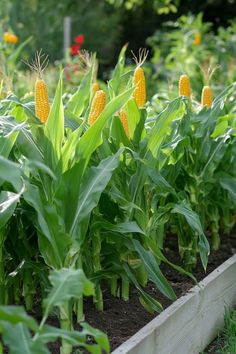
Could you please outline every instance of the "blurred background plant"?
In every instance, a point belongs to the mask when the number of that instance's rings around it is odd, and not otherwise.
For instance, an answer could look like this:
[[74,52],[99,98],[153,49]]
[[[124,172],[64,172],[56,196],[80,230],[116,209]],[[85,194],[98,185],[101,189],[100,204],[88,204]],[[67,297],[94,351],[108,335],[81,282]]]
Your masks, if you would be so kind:
[[[227,6],[223,0],[215,2],[208,0],[202,3],[185,0],[87,0],[82,3],[78,0],[74,1],[70,0],[60,1],[55,5],[55,1],[37,0],[8,1],[3,0],[0,8],[1,30],[1,37],[6,32],[17,35],[15,39],[18,43],[5,43],[9,50],[16,52],[24,59],[32,58],[34,52],[42,48],[48,53],[51,65],[55,63],[57,67],[62,64],[65,68],[66,85],[69,92],[73,91],[74,87],[79,85],[83,73],[78,66],[78,62],[76,52],[82,48],[96,53],[100,63],[98,75],[104,81],[109,79],[118,54],[123,44],[129,42],[129,49],[127,53],[127,65],[133,65],[130,49],[137,53],[138,49],[146,46],[151,50],[144,68],[147,78],[147,88],[148,98],[158,93],[158,100],[165,100],[176,96],[178,87],[177,82],[179,76],[184,72],[191,75],[193,98],[200,100],[200,89],[205,81],[200,66],[214,65],[220,65],[220,69],[215,73],[212,83],[215,94],[219,93],[223,85],[233,81],[235,77],[235,65],[234,60],[236,48],[235,21],[236,11],[234,0],[227,0]],[[67,16],[71,17],[72,28],[70,53],[65,56],[63,50],[63,19]],[[45,75],[50,88],[54,91],[57,81],[57,76],[53,65],[49,66]],[[21,84],[22,76],[21,71],[17,70],[19,78],[14,88],[17,94],[21,96],[26,94]],[[24,46],[19,53],[18,47],[30,37],[32,37],[30,46]],[[26,71],[26,67],[18,59],[17,64],[21,70]],[[29,92],[33,91],[33,86],[29,78]],[[5,79],[8,92],[11,84]],[[40,17],[40,22],[34,19]]]
[[[147,44],[152,47],[153,55],[151,62],[153,65],[149,75],[154,75],[155,80],[160,84],[158,88],[160,95],[162,90],[162,83],[164,92],[166,92],[166,84],[168,81],[169,91],[168,95],[172,97],[176,96],[176,89],[173,93],[173,87],[178,88],[178,79],[181,74],[185,73],[190,76],[195,99],[200,100],[201,88],[205,83],[205,78],[203,74],[203,68],[211,66],[219,66],[219,69],[214,76],[213,83],[215,94],[219,93],[222,88],[225,84],[229,84],[235,80],[235,69],[234,60],[236,43],[235,28],[235,22],[231,21],[227,28],[219,27],[215,34],[213,30],[213,24],[208,22],[203,22],[203,13],[199,13],[196,17],[190,14],[181,16],[177,21],[169,21],[163,24],[152,36],[147,39]],[[152,94],[156,93],[156,87],[150,88]]]

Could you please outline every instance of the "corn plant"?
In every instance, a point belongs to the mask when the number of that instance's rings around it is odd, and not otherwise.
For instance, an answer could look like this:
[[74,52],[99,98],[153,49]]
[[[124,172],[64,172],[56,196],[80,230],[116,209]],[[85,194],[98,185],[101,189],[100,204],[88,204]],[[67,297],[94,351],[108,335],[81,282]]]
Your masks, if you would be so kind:
[[[35,118],[32,118],[32,112],[21,105],[22,109],[17,110],[13,100],[11,105],[12,113],[17,121],[28,117],[30,139],[27,143],[27,152],[25,148],[25,140],[18,140],[18,149],[21,154],[21,161],[35,167],[29,173],[25,172],[23,177],[25,185],[23,198],[35,211],[38,239],[39,251],[48,267],[52,269],[70,268],[79,269],[83,267],[83,246],[86,241],[86,235],[89,225],[90,213],[97,204],[101,194],[109,181],[114,170],[118,167],[122,149],[101,160],[96,166],[91,162],[91,155],[102,142],[101,133],[106,121],[124,105],[134,91],[131,87],[121,94],[113,98],[106,106],[97,121],[88,128],[81,124],[81,115],[87,111],[92,83],[93,65],[81,86],[69,101],[66,108],[66,112],[77,119],[73,123],[79,127],[75,129],[69,128],[65,130],[64,115],[62,100],[62,76],[60,77],[55,97],[46,124],[35,123]],[[60,307],[60,320],[64,328],[71,329],[72,324],[71,320],[72,304],[68,303]],[[83,320],[82,297],[75,304],[78,321]],[[62,342],[62,353],[70,353],[72,349]]]
[[[39,325],[31,316],[28,316],[23,307],[11,306],[0,306],[0,332],[2,336],[4,344],[9,348],[11,352],[18,353],[29,353],[33,354],[44,353],[49,353],[47,343],[61,339],[64,344],[61,349],[60,353],[65,353],[64,347],[81,349],[83,348],[92,353],[109,353],[109,344],[106,335],[90,326],[86,323],[81,323],[82,331],[69,330],[62,322],[61,329],[45,324],[48,317],[54,308],[60,308],[73,299],[77,298],[84,294],[88,296],[93,294],[93,285],[85,276],[82,270],[64,269],[60,270],[55,270],[50,272],[49,277],[51,284],[51,288],[49,293],[43,301],[43,307],[44,307],[42,320]],[[90,342],[87,338],[90,337]]]
[[[154,282],[158,289],[171,299],[175,298],[173,291],[160,270],[159,265],[160,261],[168,262],[157,245],[152,236],[157,232],[158,224],[152,212],[153,192],[148,191],[153,188],[153,183],[149,178],[149,174],[156,169],[159,149],[163,139],[170,126],[172,120],[180,119],[183,114],[183,105],[181,100],[174,101],[157,121],[158,125],[158,130],[145,131],[146,109],[139,110],[135,98],[126,103],[124,110],[127,125],[124,126],[118,116],[113,117],[112,125],[104,130],[104,136],[107,143],[98,148],[97,154],[100,158],[108,156],[122,146],[129,147],[124,151],[122,160],[113,177],[112,182],[104,192],[102,196],[102,201],[93,216],[91,228],[91,241],[95,244],[92,253],[97,263],[95,278],[97,282],[104,278],[110,282],[112,295],[120,295],[125,300],[129,300],[129,282],[133,283],[139,291],[141,301],[150,311],[159,311],[162,307],[142,289],[146,284],[148,279]],[[109,85],[114,92],[119,91],[119,82],[117,83],[116,77],[126,75],[124,71],[124,53],[122,53]],[[172,265],[175,269],[184,273],[180,267]],[[103,207],[104,203],[110,206],[109,210]],[[152,155],[157,153],[157,159]],[[119,286],[119,277],[122,281]],[[197,216],[192,212],[193,218]],[[202,228],[199,233],[203,234]]]

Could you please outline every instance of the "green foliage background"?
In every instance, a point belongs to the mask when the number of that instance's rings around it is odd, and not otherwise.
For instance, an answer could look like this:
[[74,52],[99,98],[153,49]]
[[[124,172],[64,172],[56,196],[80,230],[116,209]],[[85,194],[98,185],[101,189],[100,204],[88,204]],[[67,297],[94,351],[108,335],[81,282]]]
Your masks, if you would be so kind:
[[110,62],[119,49],[116,49],[120,34],[120,11],[114,11],[113,7],[103,0],[90,0],[80,1],[68,0],[64,1],[42,0],[22,0],[24,1],[12,0],[9,2],[4,0],[1,10],[0,16],[3,20],[3,28],[6,30],[11,27],[19,37],[21,41],[32,35],[33,39],[29,51],[29,55],[33,54],[35,50],[41,48],[48,53],[51,59],[61,59],[63,55],[63,18],[66,16],[72,16],[72,38],[81,33],[85,36],[85,42],[83,47],[92,51],[96,51],[104,63]]
[[200,1],[182,0],[68,0],[61,1],[49,0],[1,0],[0,16],[1,24],[4,30],[13,29],[20,38],[21,42],[32,35],[33,39],[30,46],[27,50],[27,55],[32,56],[36,49],[43,48],[50,56],[51,60],[61,59],[63,54],[63,18],[68,15],[72,17],[73,30],[72,37],[80,33],[84,33],[85,39],[84,48],[92,51],[96,51],[103,65],[113,65],[120,49],[124,43],[129,42],[132,49],[136,51],[140,47],[145,46],[146,38],[152,35],[157,29],[161,28],[162,23],[171,20],[176,20],[181,14],[186,14],[190,11],[195,14],[200,12],[204,12],[204,21],[212,21],[215,28],[221,24],[226,25],[228,20],[236,17],[236,11],[235,0]]

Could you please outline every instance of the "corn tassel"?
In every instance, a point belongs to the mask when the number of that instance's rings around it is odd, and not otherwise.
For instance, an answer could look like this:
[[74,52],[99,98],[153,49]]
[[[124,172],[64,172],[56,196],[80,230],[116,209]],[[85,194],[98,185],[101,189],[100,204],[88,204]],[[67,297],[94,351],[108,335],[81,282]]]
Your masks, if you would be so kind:
[[211,108],[213,99],[212,91],[210,87],[211,86],[204,86],[202,90],[201,101],[202,108],[203,107],[207,106],[205,107],[210,108]]
[[88,122],[90,126],[93,125],[103,110],[105,106],[106,101],[106,97],[104,91],[100,90],[96,92],[92,101],[92,103],[89,115]]
[[44,123],[47,121],[50,110],[50,106],[49,101],[47,86],[44,80],[42,79],[37,79],[35,85],[35,115],[39,118],[42,123]]
[[179,96],[185,96],[190,98],[191,92],[190,84],[190,80],[188,76],[184,74],[183,76],[182,74],[179,80]]
[[143,69],[139,66],[135,69],[134,76],[134,84],[135,86],[134,97],[138,107],[141,108],[145,104],[146,100],[146,86],[145,77]]
[[94,82],[92,88],[94,95],[98,90],[99,92],[99,86],[97,82]]
[[129,130],[128,121],[127,116],[124,110],[122,109],[119,113],[119,115],[121,122],[123,126],[123,128],[125,132],[128,139],[130,139]]

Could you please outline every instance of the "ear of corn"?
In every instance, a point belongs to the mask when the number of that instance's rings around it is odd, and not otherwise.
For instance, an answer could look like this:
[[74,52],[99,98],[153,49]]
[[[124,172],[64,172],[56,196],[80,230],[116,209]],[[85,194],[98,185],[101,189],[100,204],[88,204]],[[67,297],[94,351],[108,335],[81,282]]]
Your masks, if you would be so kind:
[[128,139],[130,139],[129,130],[128,121],[127,116],[124,110],[123,109],[119,112],[119,116],[125,132]]
[[143,69],[139,66],[135,69],[134,76],[134,84],[135,86],[134,97],[138,107],[141,108],[145,104],[146,100],[146,86],[145,77]]
[[48,93],[47,86],[44,80],[42,79],[37,79],[35,85],[35,115],[39,118],[42,123],[45,123],[47,120],[49,114],[50,108]]
[[92,89],[94,94],[98,91],[99,91],[99,86],[97,82],[94,82],[93,85]]
[[206,107],[210,108],[212,106],[213,96],[212,91],[210,87],[211,86],[204,86],[202,90],[201,101],[201,103],[202,107]]
[[102,90],[100,90],[96,92],[94,98],[93,98],[91,107],[88,120],[89,125],[93,125],[103,110],[105,106],[106,101],[106,97],[104,91]]
[[191,92],[190,84],[190,80],[188,76],[184,74],[183,76],[182,74],[179,80],[179,96],[185,96],[190,98]]
[[193,45],[197,46],[201,44],[201,36],[200,32],[196,32],[194,35],[194,40]]

